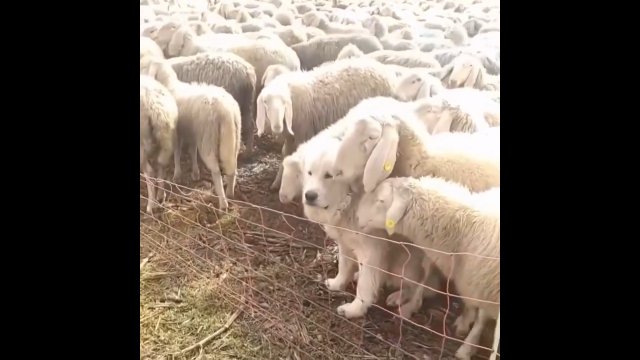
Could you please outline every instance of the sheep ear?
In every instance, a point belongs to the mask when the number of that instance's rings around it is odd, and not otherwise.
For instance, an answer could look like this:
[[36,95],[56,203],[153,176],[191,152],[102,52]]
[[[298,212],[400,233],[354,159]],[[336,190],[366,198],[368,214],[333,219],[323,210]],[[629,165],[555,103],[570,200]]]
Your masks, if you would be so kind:
[[148,65],[148,70],[147,75],[155,79],[157,75],[159,64],[153,61],[151,61]]
[[440,76],[440,80],[444,83],[448,82],[448,79],[451,74],[453,70],[453,64],[449,63],[451,64],[446,65],[443,69]]
[[174,34],[171,39],[168,45],[167,54],[169,56],[174,57],[180,54],[184,44],[185,38],[188,34],[182,29],[178,29]]
[[363,183],[365,192],[372,192],[378,184],[389,176],[395,166],[397,149],[399,140],[399,136],[396,129],[389,125],[384,125],[382,131],[381,137],[372,152],[366,164],[363,175]]
[[288,130],[291,135],[295,135],[292,128],[293,122],[292,123],[293,117],[292,102],[293,101],[289,98],[285,100],[285,122]]
[[446,109],[444,109],[441,114],[439,119],[432,131],[431,134],[436,134],[446,132],[450,132],[451,126],[451,125],[453,118],[450,110]]
[[474,87],[474,84],[478,82],[478,78],[480,77],[480,66],[474,66],[471,70],[468,77],[467,78],[464,85],[466,87]]
[[431,97],[431,95],[430,88],[431,90],[431,85],[426,82],[428,81],[423,81],[423,82],[417,94],[415,99],[418,99]]
[[402,219],[406,213],[410,198],[394,188],[392,202],[389,208],[386,213],[385,228],[389,236],[395,234],[395,228],[398,222],[402,220]]
[[265,130],[266,115],[266,111],[264,103],[261,94],[257,99],[257,113],[256,120],[257,134],[259,137],[263,135]]
[[484,68],[483,70],[481,66],[478,67],[477,75],[475,80],[476,80],[473,87],[480,89],[485,86],[484,83]]

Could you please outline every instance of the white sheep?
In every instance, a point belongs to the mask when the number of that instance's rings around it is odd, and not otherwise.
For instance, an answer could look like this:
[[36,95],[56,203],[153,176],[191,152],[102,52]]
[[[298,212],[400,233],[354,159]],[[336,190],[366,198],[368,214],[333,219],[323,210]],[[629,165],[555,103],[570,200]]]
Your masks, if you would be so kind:
[[[159,179],[164,180],[166,167],[168,166],[177,143],[177,133],[178,111],[176,102],[169,90],[153,78],[140,74],[140,167],[146,177],[147,189],[147,204],[146,209],[147,213],[152,214],[156,195],[155,187],[149,178],[156,174]],[[157,193],[159,199],[163,193],[163,185]]]
[[378,39],[372,35],[354,34],[331,34],[315,37],[305,42],[296,44],[290,47],[295,51],[299,58],[302,70],[310,70],[326,62],[334,61],[342,49],[347,45],[353,44],[365,54],[384,49]]
[[[265,87],[258,97],[256,123],[259,137],[264,133],[267,119],[269,120],[271,131],[275,134],[284,134],[285,141],[282,150],[283,158],[295,151],[298,146],[345,115],[350,109],[364,99],[377,96],[393,96],[395,87],[395,77],[393,73],[375,61],[361,58],[340,60],[334,63],[325,65],[308,72],[298,72],[283,74],[276,78]],[[282,173],[282,165],[271,187],[272,191],[278,189],[281,181]],[[287,129],[284,133],[284,124]]]
[[[400,315],[407,318],[420,308],[425,291],[422,285],[429,280],[429,285],[438,287],[438,278],[434,276],[427,280],[426,273],[430,266],[428,259],[421,250],[413,246],[405,246],[385,240],[386,236],[382,230],[372,230],[369,235],[382,237],[380,239],[352,232],[348,228],[356,228],[357,222],[355,215],[357,207],[350,204],[357,204],[358,194],[351,194],[347,184],[334,181],[329,171],[333,168],[333,164],[339,139],[327,138],[327,147],[318,152],[306,153],[308,157],[303,166],[304,197],[303,202],[305,216],[313,221],[325,224],[323,227],[328,236],[336,241],[339,249],[338,260],[338,274],[324,283],[331,292],[344,290],[359,268],[356,293],[356,298],[350,303],[339,306],[336,312],[348,318],[352,318],[364,316],[369,307],[376,302],[379,291],[385,284],[403,290],[392,293],[387,299],[388,306],[399,306]],[[402,283],[402,275],[409,280]]]
[[276,64],[275,65],[271,65],[268,67],[266,69],[261,80],[261,84],[263,87],[267,85],[274,79],[280,75],[285,73],[289,73],[292,71],[284,65]]
[[[374,229],[385,229],[389,235],[400,234],[405,236],[417,245],[423,247],[427,255],[444,274],[451,274],[458,291],[463,298],[466,309],[479,309],[475,319],[463,316],[456,320],[456,333],[465,333],[471,322],[475,322],[464,343],[456,352],[456,358],[469,360],[477,349],[473,344],[478,344],[487,320],[498,317],[500,296],[500,267],[499,263],[500,243],[500,187],[493,188],[481,193],[473,194],[464,186],[438,178],[428,177],[418,178],[388,178],[378,185],[373,192],[365,194],[360,201],[357,212],[358,224],[363,231]],[[458,253],[455,259],[449,253]],[[467,310],[465,314],[474,314]]]
[[396,93],[403,101],[411,101],[423,98],[434,96],[445,90],[444,86],[439,78],[430,74],[426,71],[413,68],[409,71],[404,72],[399,79],[396,89]]
[[451,88],[462,87],[467,87],[479,89],[483,89],[488,87],[486,70],[483,65],[480,59],[472,55],[463,53],[454,59],[451,64],[447,65],[443,70],[441,77],[442,81]]
[[435,68],[441,67],[439,62],[429,54],[416,50],[395,51],[391,50],[382,50],[369,53],[367,56],[384,64],[389,64],[398,65],[406,67]]
[[151,39],[149,37],[141,36],[140,39],[140,57],[141,59],[146,56],[151,56],[155,57],[164,58],[163,50]]
[[467,133],[446,133],[430,135],[423,123],[412,113],[406,111],[394,113],[378,113],[374,116],[364,116],[350,124],[339,149],[334,171],[336,178],[350,183],[354,186],[363,187],[365,192],[371,192],[384,178],[398,176],[436,176],[461,183],[474,191],[481,191],[500,185],[500,166],[494,150],[496,138]]
[[[237,159],[240,148],[241,138],[241,118],[239,105],[230,94],[221,87],[205,84],[194,83],[190,84],[179,81],[175,72],[166,61],[152,59],[142,71],[162,83],[175,97],[179,113],[177,129],[179,142],[174,151],[174,182],[181,177],[180,159],[182,143],[189,143],[192,157],[192,176],[199,179],[198,154],[212,174],[213,186],[218,197],[220,209],[225,210],[228,206],[227,197],[233,198],[237,169]],[[224,174],[227,184],[227,189],[225,194],[222,179]]]
[[336,60],[340,60],[344,59],[362,57],[366,55],[356,46],[352,44],[349,44],[342,48],[342,49],[339,53],[336,58]]

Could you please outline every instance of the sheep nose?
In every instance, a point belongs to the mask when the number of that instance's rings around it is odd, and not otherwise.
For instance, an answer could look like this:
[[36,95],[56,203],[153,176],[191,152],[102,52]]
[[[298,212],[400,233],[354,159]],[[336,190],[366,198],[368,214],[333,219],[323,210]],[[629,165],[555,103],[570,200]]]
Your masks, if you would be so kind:
[[315,191],[310,191],[312,190],[305,192],[305,198],[308,202],[312,202],[316,200],[318,197],[318,193]]

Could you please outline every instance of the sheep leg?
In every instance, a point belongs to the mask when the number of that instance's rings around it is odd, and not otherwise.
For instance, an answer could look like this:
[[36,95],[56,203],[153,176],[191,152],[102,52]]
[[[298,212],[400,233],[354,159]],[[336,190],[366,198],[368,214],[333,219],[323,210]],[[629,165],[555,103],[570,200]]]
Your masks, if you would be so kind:
[[192,171],[191,175],[193,180],[196,181],[200,178],[200,173],[198,163],[198,150],[196,145],[193,145],[190,149],[191,158],[192,164]]
[[155,187],[152,183],[150,177],[154,176],[153,175],[153,170],[147,162],[145,165],[145,169],[144,173],[146,181],[147,189],[147,201],[146,212],[151,215],[153,215],[153,210],[155,199],[156,194]]
[[463,311],[461,315],[457,317],[453,325],[455,330],[456,337],[461,337],[468,333],[471,325],[475,319],[477,315],[477,308],[472,306],[464,305]]
[[[270,190],[274,191],[279,190],[281,184],[284,167],[281,161],[280,163],[278,172],[274,181],[270,186]],[[282,155],[283,159],[289,155],[293,152],[293,141],[288,138],[285,138],[284,143],[282,149]]]
[[338,248],[339,252],[338,257],[338,272],[335,278],[325,280],[325,284],[330,291],[344,291],[349,281],[354,279],[357,272],[357,263],[351,259],[355,259],[355,255],[351,248],[344,246],[338,241]]
[[337,309],[338,314],[345,316],[347,318],[352,318],[361,317],[365,315],[368,309],[377,299],[377,294],[382,282],[382,273],[378,270],[372,267],[371,265],[382,264],[380,262],[370,256],[366,256],[360,267],[355,299],[350,303],[339,306]]
[[227,175],[225,176],[226,184],[227,184],[226,193],[227,198],[234,198],[234,191],[236,183],[236,175],[234,172],[233,174]]
[[457,351],[455,355],[456,358],[462,360],[470,360],[473,355],[477,352],[477,344],[479,344],[482,333],[486,325],[486,323],[489,319],[489,314],[485,310],[479,309],[477,315],[476,320],[471,330],[467,336],[464,341],[465,342]]
[[219,208],[222,210],[226,210],[228,207],[228,203],[226,198],[221,174],[218,162],[216,158],[215,152],[211,151],[207,152],[206,154],[200,151],[201,158],[207,167],[211,172],[212,176],[213,188],[219,200]]
[[419,285],[411,284],[407,290],[412,295],[408,301],[399,307],[398,311],[400,316],[404,318],[410,318],[413,314],[419,310],[422,305],[423,297],[424,290],[425,288]]
[[178,183],[181,177],[182,177],[181,160],[182,141],[183,140],[179,139],[175,147],[174,152],[174,169],[173,182]]
[[162,180],[165,180],[165,171],[164,167],[160,165],[157,173],[157,178],[159,179],[158,184],[158,189],[157,194],[158,202],[164,202],[166,193],[164,188],[169,185],[164,181]]

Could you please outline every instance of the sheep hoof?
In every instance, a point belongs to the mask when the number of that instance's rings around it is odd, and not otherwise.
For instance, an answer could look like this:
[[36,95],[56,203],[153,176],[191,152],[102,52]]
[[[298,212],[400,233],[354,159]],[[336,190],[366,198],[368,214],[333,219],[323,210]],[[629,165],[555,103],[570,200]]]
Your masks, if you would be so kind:
[[[388,296],[386,300],[386,304],[389,306],[401,306],[406,302],[402,295],[402,291],[399,290],[392,293]],[[406,293],[406,289],[404,292]]]
[[228,208],[228,202],[225,200],[220,200],[219,205],[219,209],[224,212],[226,212]]
[[366,313],[367,309],[362,301],[362,300],[356,298],[353,302],[342,305],[337,308],[337,313],[340,315],[345,317],[349,319],[363,317]]
[[463,344],[457,351],[455,354],[455,358],[459,360],[471,360],[472,352],[472,347],[467,344]]
[[414,313],[418,311],[422,304],[420,301],[414,301],[412,302],[408,302],[405,304],[399,307],[399,315],[404,318],[407,319],[411,318],[411,317]]
[[194,171],[191,173],[191,177],[193,181],[198,181],[200,179],[200,175],[199,171]]
[[180,180],[182,176],[182,173],[180,172],[174,172],[173,179],[171,180],[175,183],[179,183]]
[[456,337],[461,338],[465,336],[469,332],[471,323],[465,322],[464,316],[458,316],[454,322],[453,326],[455,331],[455,335]]
[[331,291],[344,291],[346,288],[346,284],[341,282],[335,278],[331,279],[326,279],[325,284],[328,290]]

